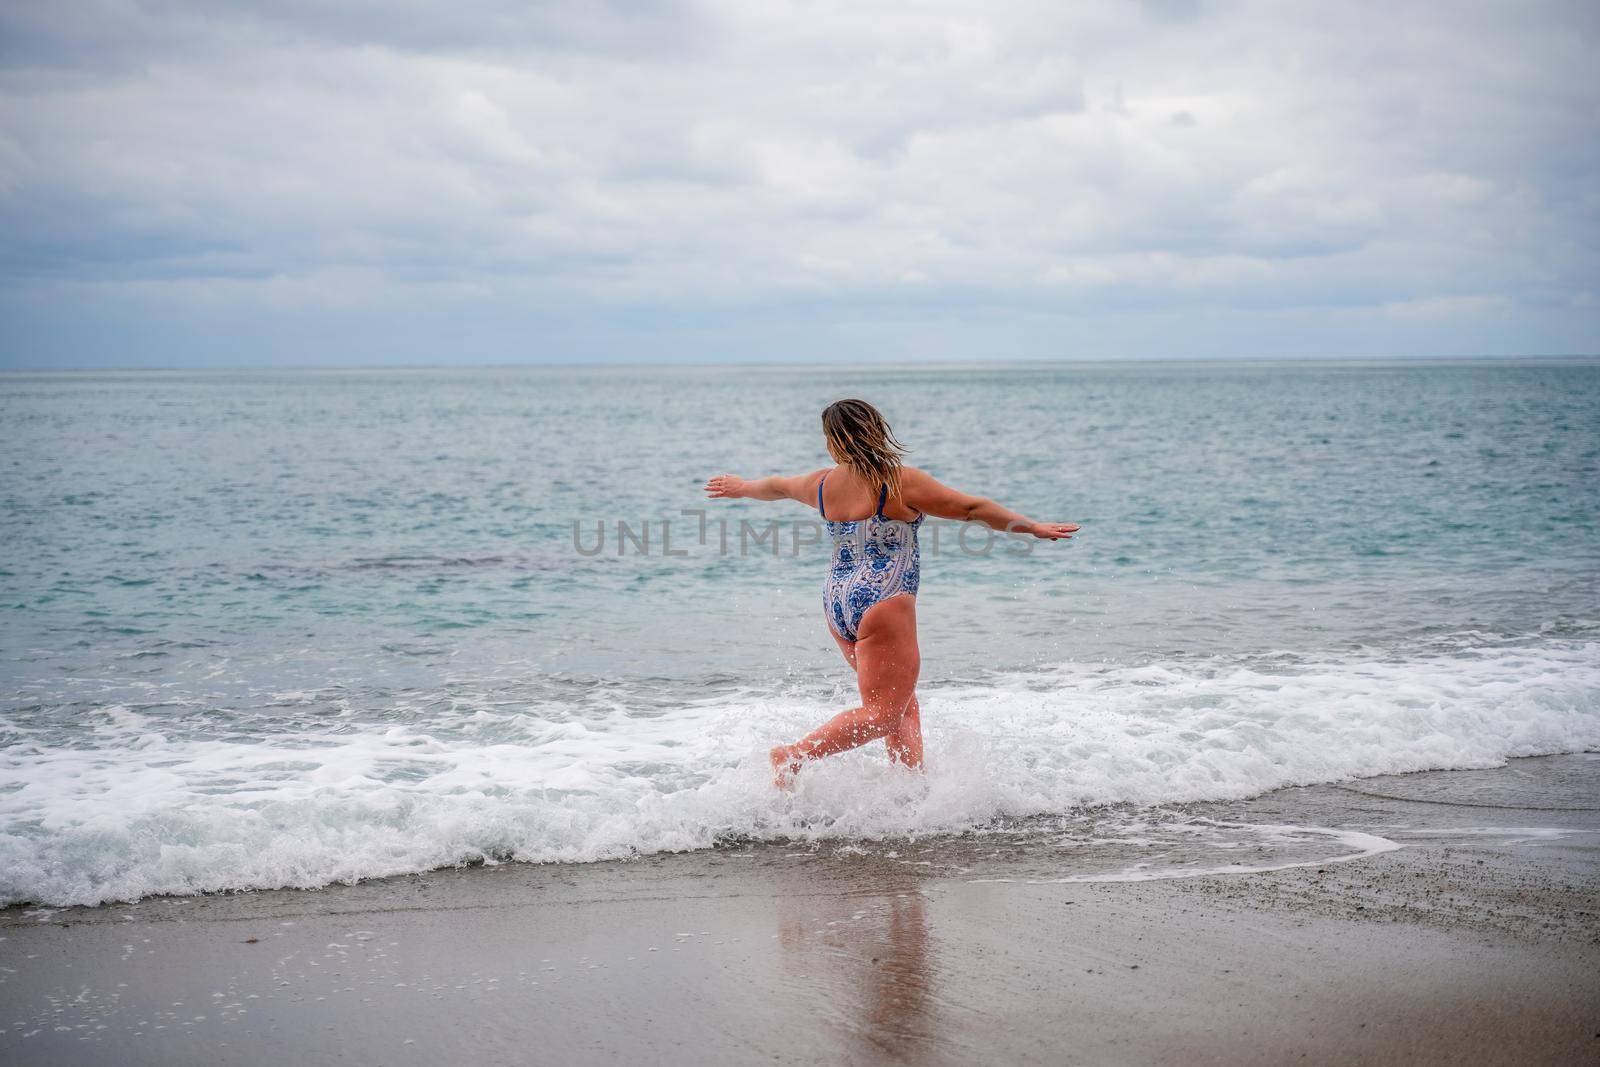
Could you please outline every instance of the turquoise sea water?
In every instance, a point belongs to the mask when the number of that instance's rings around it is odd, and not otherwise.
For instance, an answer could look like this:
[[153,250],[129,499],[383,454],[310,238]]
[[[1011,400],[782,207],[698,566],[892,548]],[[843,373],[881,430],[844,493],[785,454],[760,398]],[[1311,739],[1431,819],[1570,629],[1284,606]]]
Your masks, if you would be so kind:
[[[1600,364],[1532,361],[1362,365],[1288,364],[469,369],[21,374],[0,376],[0,743],[0,900],[89,901],[162,892],[326,882],[481,859],[588,860],[758,836],[871,838],[962,830],[1105,803],[1155,804],[1245,794],[1294,783],[1600,746]],[[822,767],[794,797],[775,797],[762,781],[763,752],[847,704],[851,682],[822,622],[815,514],[795,503],[704,502],[698,488],[710,473],[796,473],[825,466],[818,412],[847,394],[877,403],[914,452],[911,463],[1038,518],[1082,523],[1073,543],[988,543],[976,530],[925,531],[920,617],[930,776],[909,784],[872,749]]]

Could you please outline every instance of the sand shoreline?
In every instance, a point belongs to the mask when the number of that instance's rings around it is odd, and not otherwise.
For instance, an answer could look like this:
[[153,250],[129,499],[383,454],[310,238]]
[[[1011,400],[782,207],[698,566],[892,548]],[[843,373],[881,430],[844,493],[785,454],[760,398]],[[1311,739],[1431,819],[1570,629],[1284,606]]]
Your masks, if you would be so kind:
[[578,866],[519,865],[444,871],[321,890],[260,892],[56,910],[18,907],[0,913],[0,1063],[428,1063],[469,1058],[480,1063],[829,1061],[855,1063],[1070,1062],[1591,1062],[1600,1051],[1600,756],[1522,759],[1496,771],[1440,772],[1282,791],[1234,804],[1185,806],[1217,822],[1333,827],[1386,838],[1402,847],[1349,862],[1144,881],[1064,882],[1077,860],[1032,847],[971,866],[978,844],[954,842],[929,856],[771,845]]

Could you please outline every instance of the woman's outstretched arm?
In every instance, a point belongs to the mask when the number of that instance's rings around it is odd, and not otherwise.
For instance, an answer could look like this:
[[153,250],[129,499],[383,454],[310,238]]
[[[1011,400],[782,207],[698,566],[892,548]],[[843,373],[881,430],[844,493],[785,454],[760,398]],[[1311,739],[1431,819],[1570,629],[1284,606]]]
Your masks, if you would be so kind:
[[817,483],[825,472],[820,470],[808,474],[793,476],[775,476],[748,481],[734,475],[721,475],[710,478],[704,488],[708,498],[745,498],[763,500],[793,499],[805,503],[814,503]]
[[990,499],[967,494],[944,485],[922,470],[908,467],[901,471],[901,498],[910,507],[941,518],[980,522],[996,530],[1029,534],[1037,538],[1054,540],[1069,539],[1079,528],[1078,524],[1037,522]]

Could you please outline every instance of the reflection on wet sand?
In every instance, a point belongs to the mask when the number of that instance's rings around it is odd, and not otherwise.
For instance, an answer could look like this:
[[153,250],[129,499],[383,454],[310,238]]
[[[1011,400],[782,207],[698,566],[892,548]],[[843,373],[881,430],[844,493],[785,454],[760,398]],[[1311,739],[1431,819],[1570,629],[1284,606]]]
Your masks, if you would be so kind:
[[925,899],[918,890],[911,891],[869,896],[817,897],[784,900],[779,935],[787,970],[795,978],[824,988],[835,1011],[826,1021],[895,1060],[912,1060],[941,1043],[934,991],[936,969],[928,931]]

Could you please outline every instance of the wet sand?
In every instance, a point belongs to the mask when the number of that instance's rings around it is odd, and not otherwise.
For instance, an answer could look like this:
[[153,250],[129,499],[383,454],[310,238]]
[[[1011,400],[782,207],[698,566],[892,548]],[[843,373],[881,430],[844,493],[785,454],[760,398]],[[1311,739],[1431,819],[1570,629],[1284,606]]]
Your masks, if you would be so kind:
[[1345,829],[1401,846],[1351,861],[1318,860],[1302,841],[1281,870],[1126,881],[1061,881],[1080,876],[1137,877],[1154,870],[1270,865],[1276,852],[1247,842],[1225,846],[1261,854],[1096,865],[1104,850],[1156,847],[1085,839],[1052,845],[1044,832],[1003,848],[982,835],[858,848],[760,845],[602,865],[477,867],[320,890],[159,899],[88,909],[0,911],[0,1064],[88,1064],[753,1062],[926,1063],[1592,1063],[1600,1061],[1600,754],[1517,761],[1499,770],[1419,774],[1276,792],[1250,801],[1168,809],[1173,819]]

